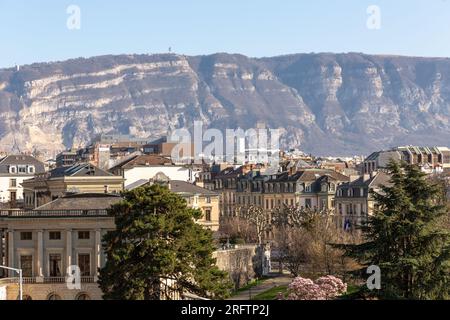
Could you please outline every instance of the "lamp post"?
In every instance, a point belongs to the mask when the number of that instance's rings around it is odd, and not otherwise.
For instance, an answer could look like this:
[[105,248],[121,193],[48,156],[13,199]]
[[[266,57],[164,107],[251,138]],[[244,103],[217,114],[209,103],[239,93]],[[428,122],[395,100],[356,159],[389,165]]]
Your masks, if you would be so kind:
[[0,268],[1,268],[12,271],[17,272],[19,275],[19,300],[23,300],[23,284],[22,269],[18,269],[4,266],[0,266]]

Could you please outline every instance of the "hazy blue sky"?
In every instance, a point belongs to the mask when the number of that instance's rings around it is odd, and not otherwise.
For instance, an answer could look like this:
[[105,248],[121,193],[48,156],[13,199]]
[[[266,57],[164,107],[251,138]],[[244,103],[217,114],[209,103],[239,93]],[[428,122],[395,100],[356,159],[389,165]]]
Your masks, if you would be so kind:
[[[219,52],[241,53],[251,56],[270,56],[282,54],[305,52],[354,52],[450,57],[450,0],[255,0],[166,0],[162,1],[142,0],[37,0],[0,0],[0,67],[43,61],[49,61],[106,54],[135,53],[154,53],[167,52],[170,45],[174,52],[192,55]],[[66,11],[70,4],[78,5],[81,10],[81,30],[68,30],[66,23],[69,16]],[[375,30],[367,28],[367,8],[371,5],[378,5],[381,11],[381,29]]]

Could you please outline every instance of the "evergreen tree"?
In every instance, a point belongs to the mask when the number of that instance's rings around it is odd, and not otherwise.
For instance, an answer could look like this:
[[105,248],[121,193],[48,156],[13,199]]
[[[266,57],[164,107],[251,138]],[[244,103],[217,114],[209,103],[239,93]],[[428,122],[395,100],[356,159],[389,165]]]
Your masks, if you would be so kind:
[[[369,293],[379,298],[392,299],[445,299],[449,297],[450,289],[450,235],[441,222],[441,218],[446,215],[447,209],[442,200],[442,193],[438,185],[431,183],[417,166],[404,163],[391,162],[388,167],[391,177],[389,185],[382,187],[380,192],[372,194],[377,205],[374,213],[361,227],[365,242],[357,245],[350,245],[344,246],[347,255],[356,259],[363,267],[360,271],[363,277],[367,278],[366,270],[369,265],[378,265],[381,270],[381,289]],[[367,287],[363,285],[361,293],[368,292]]]
[[159,184],[124,192],[124,200],[110,208],[110,213],[115,219],[116,229],[107,233],[103,240],[103,246],[107,256],[106,266],[100,270],[99,284],[104,294],[104,299],[127,300],[157,300],[171,296],[164,296],[164,279],[176,279],[176,287],[179,292],[189,292],[205,297],[219,299],[227,296],[230,286],[229,279],[226,274],[218,269],[212,256],[214,248],[211,230],[205,230],[193,220],[201,218],[201,212],[187,207],[186,201]]

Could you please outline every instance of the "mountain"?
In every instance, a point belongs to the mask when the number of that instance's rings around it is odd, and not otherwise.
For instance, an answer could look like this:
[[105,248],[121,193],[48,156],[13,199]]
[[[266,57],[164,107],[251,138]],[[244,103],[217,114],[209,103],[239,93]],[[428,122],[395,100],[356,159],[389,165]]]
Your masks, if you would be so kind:
[[378,56],[355,53],[341,54],[299,54],[265,58],[250,58],[242,55],[221,53],[207,56],[186,56],[173,54],[104,56],[50,63],[41,63],[0,70],[0,149],[20,151],[38,149],[50,154],[68,147],[84,145],[99,133],[119,133],[156,138],[175,128],[192,125],[194,120],[202,120],[211,128],[251,128],[259,121],[263,121],[271,128],[282,128],[284,132],[282,144],[320,155],[345,155],[366,154],[372,151],[403,144],[447,145],[450,138],[450,59],[392,56]]

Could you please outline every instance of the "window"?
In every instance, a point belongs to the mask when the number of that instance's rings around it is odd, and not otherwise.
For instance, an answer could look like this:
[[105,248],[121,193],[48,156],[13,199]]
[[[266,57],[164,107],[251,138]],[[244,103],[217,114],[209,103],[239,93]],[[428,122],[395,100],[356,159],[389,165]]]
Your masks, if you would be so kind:
[[205,217],[206,221],[211,221],[211,210],[209,209],[208,208],[205,212]]
[[12,166],[9,168],[10,170],[9,169],[10,173],[15,174],[17,172],[17,168],[14,166]]
[[80,269],[80,272],[81,276],[90,276],[91,271],[90,264],[90,254],[79,254],[78,257],[78,265]]
[[17,187],[17,179],[10,179],[10,187],[14,188]]
[[23,255],[21,256],[20,257],[20,268],[22,269],[22,273],[23,277],[32,277],[32,263],[33,265],[32,256],[30,255]]
[[34,173],[35,171],[35,170],[34,166],[29,166],[28,169],[28,173]]
[[307,208],[311,208],[312,204],[312,203],[311,199],[305,199],[305,207]]
[[90,239],[90,232],[88,231],[78,231],[78,239],[81,240],[86,240]]
[[61,277],[61,254],[50,254],[49,257],[49,269],[50,277]]
[[211,202],[211,197],[206,197],[206,203],[210,204]]
[[305,188],[305,192],[311,192],[311,185],[306,185]]
[[49,240],[61,240],[61,232],[57,231],[50,231],[49,234]]
[[24,165],[19,165],[18,168],[18,172],[21,173],[27,173],[26,166]]
[[76,296],[76,300],[91,300],[90,296],[88,294],[84,293],[81,293]]
[[21,232],[20,235],[20,239],[23,240],[27,241],[28,240],[32,240],[32,232]]
[[60,296],[55,293],[52,293],[48,295],[47,300],[62,300]]

